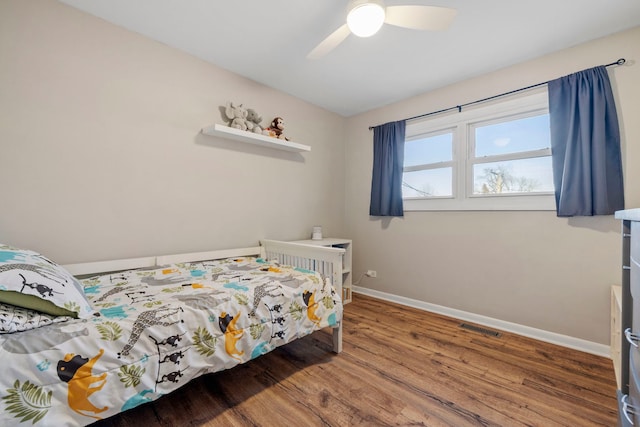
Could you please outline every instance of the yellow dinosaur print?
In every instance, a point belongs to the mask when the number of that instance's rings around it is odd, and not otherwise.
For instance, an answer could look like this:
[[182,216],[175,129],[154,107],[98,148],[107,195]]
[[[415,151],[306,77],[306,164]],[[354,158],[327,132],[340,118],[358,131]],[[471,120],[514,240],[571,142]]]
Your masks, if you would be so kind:
[[90,412],[97,414],[106,411],[108,407],[99,408],[92,404],[88,399],[92,394],[102,389],[106,382],[106,372],[98,376],[92,375],[92,369],[97,360],[104,354],[104,350],[100,349],[98,354],[91,359],[85,358],[79,355],[69,354],[65,355],[63,360],[58,361],[57,368],[57,372],[60,379],[68,383],[68,404],[70,408],[79,414],[97,419],[102,419],[84,412]]
[[321,322],[321,318],[317,317],[315,313],[318,304],[315,302],[315,298],[314,293],[307,290],[303,291],[303,299],[307,307],[307,317],[313,322],[317,325]]
[[225,349],[228,355],[240,361],[240,356],[244,355],[244,351],[239,351],[236,347],[238,340],[243,336],[244,330],[237,330],[236,324],[241,315],[240,311],[234,318],[225,312],[222,312],[219,318],[219,325],[221,330],[225,336]]

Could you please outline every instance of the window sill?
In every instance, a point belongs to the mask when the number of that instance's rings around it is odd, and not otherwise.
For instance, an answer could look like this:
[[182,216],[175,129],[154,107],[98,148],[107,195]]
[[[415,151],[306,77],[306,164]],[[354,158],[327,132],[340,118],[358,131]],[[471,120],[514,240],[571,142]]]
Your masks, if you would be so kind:
[[533,196],[507,195],[492,197],[478,197],[463,199],[446,198],[434,199],[403,199],[404,211],[555,211],[555,196],[545,194]]

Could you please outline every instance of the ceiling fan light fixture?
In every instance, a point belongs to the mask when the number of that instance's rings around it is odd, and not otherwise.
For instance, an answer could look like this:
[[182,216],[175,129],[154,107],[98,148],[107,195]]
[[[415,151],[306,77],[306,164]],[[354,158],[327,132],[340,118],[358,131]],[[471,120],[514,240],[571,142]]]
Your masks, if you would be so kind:
[[361,37],[368,37],[376,33],[384,23],[402,28],[417,30],[427,30],[434,31],[447,30],[456,14],[456,9],[436,6],[412,5],[394,5],[385,7],[384,0],[350,0],[346,9],[346,22],[330,34],[323,40],[307,55],[307,59],[317,59],[327,54],[343,42],[351,33]]
[[376,33],[382,26],[385,20],[385,9],[380,5],[376,3],[368,3],[360,4],[351,9],[347,17],[347,25],[350,31],[357,36],[362,37],[369,37]]

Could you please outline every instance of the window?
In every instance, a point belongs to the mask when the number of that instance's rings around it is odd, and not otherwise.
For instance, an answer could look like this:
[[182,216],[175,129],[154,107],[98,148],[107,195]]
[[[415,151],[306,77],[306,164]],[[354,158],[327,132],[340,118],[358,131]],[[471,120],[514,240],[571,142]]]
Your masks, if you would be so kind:
[[403,177],[404,210],[556,210],[552,174],[547,92],[545,91],[494,103],[445,116],[407,123]]
[[405,154],[403,180],[403,198],[412,197],[451,197],[453,193],[452,181],[453,161],[453,131],[449,129],[444,131],[433,134],[420,135],[413,139],[406,139],[405,144]]

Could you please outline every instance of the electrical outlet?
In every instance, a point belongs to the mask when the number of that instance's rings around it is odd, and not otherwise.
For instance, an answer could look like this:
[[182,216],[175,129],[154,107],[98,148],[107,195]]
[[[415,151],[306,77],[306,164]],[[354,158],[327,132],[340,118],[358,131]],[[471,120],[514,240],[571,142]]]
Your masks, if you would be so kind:
[[376,278],[377,276],[377,272],[374,270],[368,270],[366,273],[367,276],[372,278]]

